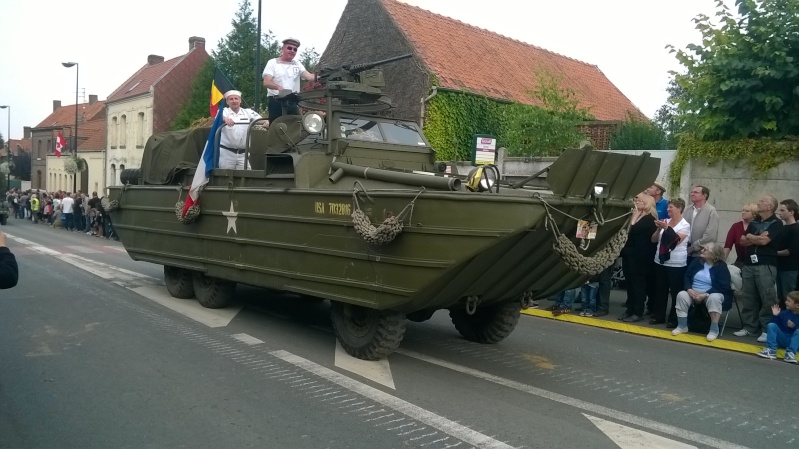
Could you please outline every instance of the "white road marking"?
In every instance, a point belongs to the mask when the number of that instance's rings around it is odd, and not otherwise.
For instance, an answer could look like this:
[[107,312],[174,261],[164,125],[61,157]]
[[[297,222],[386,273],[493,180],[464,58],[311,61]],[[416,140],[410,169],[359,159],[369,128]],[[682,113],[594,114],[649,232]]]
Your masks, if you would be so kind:
[[361,376],[392,389],[396,390],[388,360],[384,359],[376,361],[367,361],[356,358],[348,354],[343,348],[336,338],[335,362],[335,366]]
[[202,306],[194,299],[181,299],[172,297],[163,286],[141,286],[128,289],[146,298],[154,301],[172,310],[198,322],[213,328],[227,326],[241,309],[241,306],[233,307],[229,307],[222,309],[209,309]]
[[103,246],[108,249],[110,249],[121,252],[126,253],[127,253],[126,249],[123,247],[107,245]]
[[233,334],[232,337],[249,345],[255,345],[262,344],[265,342],[255,337],[249,335],[245,333],[240,333],[238,334]]
[[449,362],[411,351],[400,348],[394,352],[448,369],[511,388],[526,393],[577,408],[581,410],[631,424],[637,426],[696,443],[720,449],[747,449],[747,447],[680,428],[623,412],[560,394],[538,388]]
[[586,414],[582,414],[587,418],[601,431],[622,449],[697,449],[697,447],[672,440],[647,432],[608,421]]
[[270,354],[278,358],[360,395],[379,403],[424,424],[439,430],[470,445],[480,448],[512,449],[512,446],[497,440],[415,405],[329,369],[303,358],[283,350],[270,351]]

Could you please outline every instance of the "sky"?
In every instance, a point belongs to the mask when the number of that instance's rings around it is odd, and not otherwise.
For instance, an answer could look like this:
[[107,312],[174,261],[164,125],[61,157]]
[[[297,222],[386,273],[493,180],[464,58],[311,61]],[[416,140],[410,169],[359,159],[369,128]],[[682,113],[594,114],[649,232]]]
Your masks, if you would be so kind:
[[[79,62],[79,104],[88,100],[88,95],[95,94],[101,101],[146,63],[148,54],[158,54],[168,59],[187,53],[189,36],[206,38],[206,48],[210,53],[232,29],[231,24],[242,0],[141,0],[119,3],[102,0],[36,1],[0,1],[0,15],[3,25],[0,37],[0,105],[10,105],[10,134],[12,139],[22,139],[23,126],[35,127],[51,113],[54,99],[65,105],[75,105],[76,67],[64,68],[62,62]],[[646,115],[651,117],[666,100],[670,70],[680,71],[681,67],[665,47],[668,43],[680,48],[702,40],[692,21],[700,12],[712,16],[715,11],[715,0],[672,0],[668,1],[616,0],[490,0],[400,0],[406,3],[595,65]],[[297,3],[262,0],[262,29],[273,33],[279,40],[291,36],[301,40],[302,48],[313,47],[322,55],[348,0],[303,0]],[[0,132],[6,137],[9,109],[0,109]],[[250,0],[256,16],[258,0]],[[284,7],[292,4],[297,6],[289,12]]]

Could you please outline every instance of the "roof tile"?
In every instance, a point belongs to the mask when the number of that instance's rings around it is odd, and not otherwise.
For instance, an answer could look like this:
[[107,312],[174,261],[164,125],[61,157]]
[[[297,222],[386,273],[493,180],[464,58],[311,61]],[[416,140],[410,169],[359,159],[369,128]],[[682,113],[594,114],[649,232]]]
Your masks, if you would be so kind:
[[[416,7],[394,0],[380,0],[382,4],[423,60],[438,77],[441,86],[529,104],[538,104],[529,92],[536,87],[535,71],[540,68],[562,77],[561,86],[574,91],[582,107],[586,107],[599,120],[625,120],[629,112],[644,119],[644,115],[632,103],[596,66],[529,44]],[[456,40],[459,45],[451,45]]]
[[151,87],[167,73],[184,59],[187,55],[182,55],[166,61],[154,64],[146,64],[117,88],[112,94],[108,96],[106,102],[112,102],[149,92]]

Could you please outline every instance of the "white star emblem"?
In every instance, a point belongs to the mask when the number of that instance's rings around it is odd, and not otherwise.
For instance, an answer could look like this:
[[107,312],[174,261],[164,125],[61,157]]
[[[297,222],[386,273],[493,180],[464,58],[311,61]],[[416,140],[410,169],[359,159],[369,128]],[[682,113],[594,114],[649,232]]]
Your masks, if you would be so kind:
[[231,201],[230,209],[229,212],[223,212],[222,214],[227,217],[227,221],[228,219],[226,234],[232,229],[237,234],[236,222],[238,213],[234,211],[233,202]]

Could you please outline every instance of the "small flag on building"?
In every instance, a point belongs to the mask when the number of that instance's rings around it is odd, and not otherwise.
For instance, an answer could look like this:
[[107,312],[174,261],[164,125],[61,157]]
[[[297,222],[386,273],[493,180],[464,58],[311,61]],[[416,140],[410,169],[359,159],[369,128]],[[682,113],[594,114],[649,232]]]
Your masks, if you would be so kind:
[[63,149],[65,148],[66,144],[66,143],[61,133],[62,132],[57,132],[55,144],[55,156],[60,157]]

